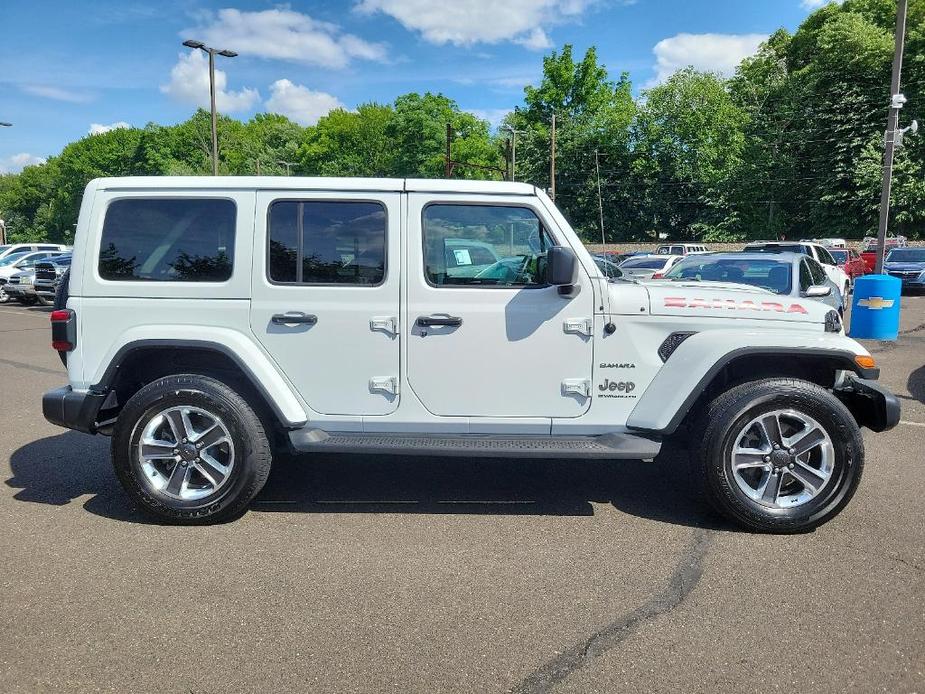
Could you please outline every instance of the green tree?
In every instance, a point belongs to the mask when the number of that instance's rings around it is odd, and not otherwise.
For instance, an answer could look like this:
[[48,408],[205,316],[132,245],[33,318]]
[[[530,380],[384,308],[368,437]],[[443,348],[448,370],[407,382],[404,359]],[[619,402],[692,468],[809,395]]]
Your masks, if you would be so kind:
[[638,199],[642,215],[652,221],[655,230],[672,238],[714,241],[734,238],[740,233],[729,199],[729,180],[740,163],[745,141],[744,128],[747,118],[745,112],[735,104],[724,81],[715,75],[688,68],[672,75],[666,83],[648,90],[634,125],[634,173],[642,189]]
[[315,126],[308,129],[303,142],[298,151],[299,171],[308,175],[331,176],[365,176],[380,177],[393,175],[395,153],[387,133],[394,113],[390,106],[371,103],[359,106],[356,111],[337,109],[322,117]]

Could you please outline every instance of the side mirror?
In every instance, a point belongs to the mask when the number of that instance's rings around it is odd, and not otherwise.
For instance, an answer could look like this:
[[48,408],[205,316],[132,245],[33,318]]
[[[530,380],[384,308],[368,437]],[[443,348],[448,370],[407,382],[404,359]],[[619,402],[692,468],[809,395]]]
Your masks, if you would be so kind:
[[578,259],[574,251],[569,248],[561,246],[550,247],[547,253],[547,259],[546,280],[548,284],[559,287],[560,294],[568,296],[568,289],[577,284],[579,267]]
[[804,295],[808,298],[818,298],[830,296],[832,292],[832,287],[825,285],[815,285],[808,288]]

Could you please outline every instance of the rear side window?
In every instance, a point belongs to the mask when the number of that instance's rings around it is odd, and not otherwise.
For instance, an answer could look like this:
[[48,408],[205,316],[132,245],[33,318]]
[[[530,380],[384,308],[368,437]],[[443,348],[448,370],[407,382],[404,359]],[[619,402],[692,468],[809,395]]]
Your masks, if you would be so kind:
[[208,198],[192,199],[132,198],[113,201],[107,209],[103,227],[99,259],[99,274],[104,280],[144,281],[222,282],[231,278],[235,236],[236,208],[231,200]]
[[269,279],[276,283],[309,284],[379,285],[384,281],[386,265],[386,239],[387,219],[384,205],[377,202],[343,201],[277,201],[271,205],[269,213]]

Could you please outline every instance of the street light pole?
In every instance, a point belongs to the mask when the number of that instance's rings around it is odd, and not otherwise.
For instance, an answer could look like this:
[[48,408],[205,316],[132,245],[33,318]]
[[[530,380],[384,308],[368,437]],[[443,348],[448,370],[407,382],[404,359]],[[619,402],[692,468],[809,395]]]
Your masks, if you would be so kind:
[[230,58],[238,56],[236,52],[225,49],[218,49],[209,47],[199,41],[191,40],[185,40],[182,45],[190,48],[202,50],[208,54],[209,58],[210,97],[211,109],[211,129],[212,151],[212,174],[218,176],[218,150],[217,127],[216,95],[215,74],[215,54]]
[[6,122],[0,122],[0,127],[11,127],[12,125],[12,123]]
[[878,245],[876,259],[875,274],[882,274],[889,219],[892,176],[900,111],[906,99],[900,92],[908,0],[898,0],[895,36],[895,50],[890,91],[891,99],[885,143],[884,169],[878,232]]

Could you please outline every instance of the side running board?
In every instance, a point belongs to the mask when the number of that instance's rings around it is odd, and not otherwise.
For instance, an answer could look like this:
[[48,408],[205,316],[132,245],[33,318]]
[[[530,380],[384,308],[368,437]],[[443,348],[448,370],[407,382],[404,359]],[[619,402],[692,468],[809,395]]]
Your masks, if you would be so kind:
[[436,434],[328,433],[319,429],[301,429],[288,434],[294,450],[301,453],[316,453],[320,452],[483,457],[606,459],[650,460],[658,456],[662,442],[632,434],[609,434],[597,436],[548,436],[524,435]]

